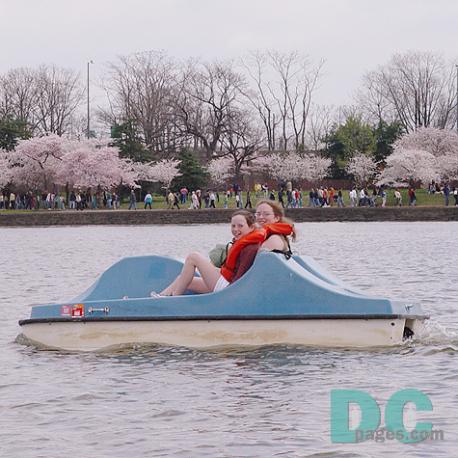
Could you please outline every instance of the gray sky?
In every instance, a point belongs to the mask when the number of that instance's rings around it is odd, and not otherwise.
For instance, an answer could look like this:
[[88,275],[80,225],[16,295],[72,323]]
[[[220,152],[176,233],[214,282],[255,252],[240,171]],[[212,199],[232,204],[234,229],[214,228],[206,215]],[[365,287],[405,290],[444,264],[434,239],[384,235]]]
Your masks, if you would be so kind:
[[37,66],[44,63],[73,68],[85,75],[86,62],[92,59],[95,64],[91,67],[94,77],[102,72],[106,62],[115,60],[116,56],[154,49],[162,49],[173,57],[233,58],[255,49],[297,50],[309,55],[315,61],[325,58],[324,72],[316,102],[336,105],[352,103],[351,97],[365,72],[387,62],[392,54],[409,50],[438,51],[447,59],[458,63],[458,0],[186,0],[0,0],[0,40],[1,46],[0,73],[19,66]]

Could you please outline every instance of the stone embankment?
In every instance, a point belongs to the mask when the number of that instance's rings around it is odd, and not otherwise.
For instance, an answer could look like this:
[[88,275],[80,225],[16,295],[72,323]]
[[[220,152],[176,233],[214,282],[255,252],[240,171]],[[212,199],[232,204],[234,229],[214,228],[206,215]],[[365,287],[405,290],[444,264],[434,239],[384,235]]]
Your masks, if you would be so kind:
[[[201,224],[228,223],[234,209],[216,209],[186,210],[112,210],[58,211],[35,211],[19,213],[0,212],[0,227],[58,226],[63,225],[73,226],[80,225],[128,225]],[[458,207],[401,207],[373,208],[362,207],[354,208],[312,208],[290,209],[285,212],[294,222],[321,222],[338,221],[342,222],[365,221],[458,221]]]

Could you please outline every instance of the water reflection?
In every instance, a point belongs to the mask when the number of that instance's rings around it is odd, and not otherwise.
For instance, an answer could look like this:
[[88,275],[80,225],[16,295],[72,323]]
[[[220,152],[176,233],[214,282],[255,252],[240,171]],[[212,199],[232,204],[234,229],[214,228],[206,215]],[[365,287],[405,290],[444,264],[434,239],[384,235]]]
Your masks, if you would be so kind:
[[[75,296],[92,283],[96,276],[121,257],[154,253],[182,257],[191,249],[207,250],[230,235],[226,225],[175,227],[106,227],[11,229],[0,229],[0,295],[2,320],[0,363],[0,455],[28,457],[45,456],[212,456],[378,456],[389,454],[396,456],[453,456],[455,452],[458,375],[455,360],[458,347],[458,332],[456,280],[444,263],[458,240],[458,225],[453,223],[327,223],[297,225],[302,236],[293,249],[317,259],[344,281],[368,292],[419,301],[432,317],[425,334],[418,340],[396,348],[364,350],[326,350],[288,346],[254,348],[223,348],[206,351],[176,347],[138,346],[91,354],[40,351],[14,342],[18,331],[17,320],[26,317],[29,311],[25,304],[55,301]],[[395,442],[380,444],[369,442],[355,445],[331,444],[329,436],[329,394],[331,389],[346,388],[366,390],[383,403],[395,390],[414,387],[429,393],[434,407],[431,419],[435,427],[445,431],[446,442],[408,446]]]

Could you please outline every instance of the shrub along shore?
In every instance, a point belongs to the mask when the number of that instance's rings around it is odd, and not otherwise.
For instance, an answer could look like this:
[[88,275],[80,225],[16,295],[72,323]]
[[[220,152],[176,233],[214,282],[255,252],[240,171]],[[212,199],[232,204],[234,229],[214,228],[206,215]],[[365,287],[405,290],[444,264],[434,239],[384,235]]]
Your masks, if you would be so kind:
[[[23,211],[0,211],[0,227],[62,226],[103,225],[128,225],[201,224],[228,223],[234,208],[224,209],[217,208],[194,210],[185,209],[175,210],[123,210],[87,210],[81,211],[69,210],[61,211],[57,210]],[[419,206],[415,207],[350,207],[302,208],[286,209],[287,216],[296,222],[325,222],[336,221],[345,222],[384,221],[458,221],[458,207],[452,206]]]

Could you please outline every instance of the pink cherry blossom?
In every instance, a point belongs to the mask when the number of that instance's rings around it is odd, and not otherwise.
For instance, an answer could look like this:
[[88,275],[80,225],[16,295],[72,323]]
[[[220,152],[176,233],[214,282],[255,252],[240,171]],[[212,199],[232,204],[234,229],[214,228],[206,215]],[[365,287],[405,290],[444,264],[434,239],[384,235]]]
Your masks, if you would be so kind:
[[10,164],[9,154],[7,151],[0,149],[0,190],[5,187],[11,182],[12,178],[11,163]]
[[440,181],[456,179],[458,175],[458,135],[450,130],[431,128],[420,128],[414,132],[407,134],[397,141],[394,146],[394,152],[386,159],[386,167],[380,176],[380,183],[408,183],[413,180],[420,181],[424,184],[432,180]]
[[386,159],[386,166],[380,175],[378,184],[388,184],[396,186],[402,184],[408,184],[412,181],[419,181],[426,183],[432,180],[437,180],[438,176],[437,168],[437,161],[434,155],[426,151],[421,150],[401,149],[399,148]]
[[8,153],[10,179],[17,186],[46,191],[55,186],[63,186],[67,185],[84,188],[95,187],[109,188],[121,184],[133,185],[137,177],[130,166],[128,161],[119,157],[119,148],[107,146],[107,141],[91,140],[71,140],[55,135],[51,135],[20,141],[15,150]]
[[208,164],[207,169],[211,177],[212,181],[216,183],[220,183],[234,175],[234,162],[232,158],[228,157],[222,157],[211,160]]
[[163,183],[164,187],[169,188],[173,179],[181,175],[178,169],[181,161],[174,159],[165,159],[158,162],[140,163],[135,163],[134,168],[138,180]]
[[305,179],[314,181],[323,179],[328,173],[331,163],[331,159],[312,154],[303,155],[293,152],[290,153],[277,153],[258,158],[254,162],[254,168],[268,174],[276,179],[283,180],[296,180]]
[[428,127],[429,128],[420,128],[402,137],[395,143],[394,148],[397,149],[423,150],[428,152],[437,157],[450,153],[454,153],[458,154],[458,134],[451,130]]
[[369,180],[373,178],[377,170],[377,165],[375,161],[371,157],[361,153],[355,153],[348,163],[346,169],[346,171],[354,177],[356,182],[361,185],[365,185]]

